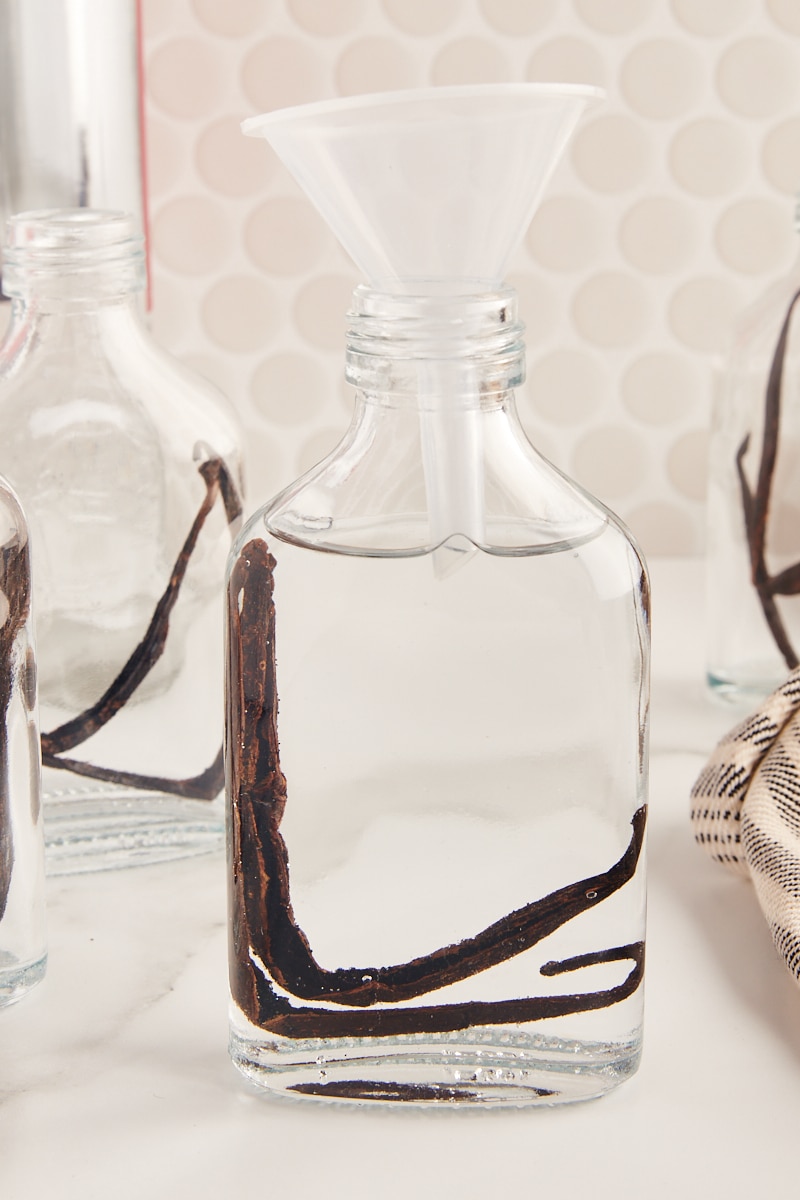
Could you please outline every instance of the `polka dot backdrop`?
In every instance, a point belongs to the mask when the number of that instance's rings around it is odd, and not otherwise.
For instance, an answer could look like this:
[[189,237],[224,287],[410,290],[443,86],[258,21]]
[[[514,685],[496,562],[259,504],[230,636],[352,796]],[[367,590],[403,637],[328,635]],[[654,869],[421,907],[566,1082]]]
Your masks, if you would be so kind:
[[343,381],[344,317],[358,272],[265,144],[239,133],[243,117],[281,106],[370,91],[438,84],[528,80],[589,82],[606,88],[606,100],[585,118],[512,264],[508,281],[517,287],[528,332],[528,379],[518,395],[521,417],[535,445],[622,515],[650,554],[701,553],[712,364],[725,351],[735,316],[794,261],[793,196],[800,187],[800,4],[784,0],[143,0],[154,332],[167,347],[221,386],[239,411],[245,428],[251,506],[262,501],[333,447],[346,426],[352,399]]

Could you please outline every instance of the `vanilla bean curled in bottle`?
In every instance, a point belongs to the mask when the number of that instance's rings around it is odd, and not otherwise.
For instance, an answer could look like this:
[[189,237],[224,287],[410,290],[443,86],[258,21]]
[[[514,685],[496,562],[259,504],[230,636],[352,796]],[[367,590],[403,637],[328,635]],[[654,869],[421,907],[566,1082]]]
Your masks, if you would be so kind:
[[736,469],[740,488],[745,529],[751,569],[751,581],[761,605],[767,625],[788,669],[792,671],[798,664],[798,659],[775,600],[778,595],[797,595],[800,591],[800,562],[774,575],[768,569],[766,558],[767,530],[779,445],[784,365],[792,317],[800,295],[799,291],[793,295],[783,321],[772,359],[765,392],[764,427],[758,475],[755,491],[751,490],[744,468],[744,459],[750,444],[749,433],[742,441],[736,455]]
[[231,571],[228,599],[226,772],[230,797],[229,884],[231,891],[231,987],[236,1002],[252,1023],[291,1038],[386,1036],[424,1032],[446,1032],[483,1024],[518,1023],[606,1007],[635,992],[642,979],[645,946],[638,942],[546,964],[540,969],[545,976],[567,973],[596,963],[630,961],[632,967],[620,985],[595,992],[395,1008],[374,1007],[412,1000],[475,975],[530,949],[568,922],[608,898],[634,876],[643,846],[646,812],[643,806],[633,815],[630,843],[621,858],[606,871],[570,884],[513,911],[471,937],[404,963],[385,966],[366,965],[328,970],[317,964],[307,937],[295,919],[291,902],[288,852],[279,828],[287,800],[287,782],[280,766],[277,720],[278,701],[275,652],[274,559],[264,541],[255,538],[244,546]]
[[8,899],[15,856],[11,807],[12,803],[9,754],[9,710],[18,668],[16,661],[18,638],[30,614],[31,579],[29,546],[26,538],[18,536],[0,549],[0,591],[8,604],[4,623],[0,627],[0,920],[4,915]]
[[218,795],[224,783],[223,753],[221,748],[212,764],[198,775],[187,779],[175,779],[99,766],[93,763],[65,756],[65,752],[83,743],[119,713],[159,660],[164,650],[169,632],[171,614],[179,597],[181,587],[202,530],[217,500],[221,497],[229,526],[233,528],[241,514],[241,503],[235,483],[222,458],[214,457],[204,461],[197,467],[206,487],[205,496],[175,562],[165,590],[158,602],[143,637],[104,694],[90,707],[52,731],[41,735],[43,765],[72,772],[90,778],[143,790],[153,790],[199,800],[211,800]]

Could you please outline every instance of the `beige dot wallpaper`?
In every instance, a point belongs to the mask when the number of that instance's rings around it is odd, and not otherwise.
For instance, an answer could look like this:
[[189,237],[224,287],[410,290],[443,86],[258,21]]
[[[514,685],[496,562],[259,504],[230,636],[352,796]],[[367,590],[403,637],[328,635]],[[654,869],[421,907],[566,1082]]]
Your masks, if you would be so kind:
[[378,90],[495,81],[561,81],[599,84],[607,96],[586,115],[514,259],[508,280],[518,289],[527,332],[528,379],[517,395],[523,424],[540,450],[619,513],[650,555],[699,554],[703,551],[706,456],[715,366],[725,354],[735,316],[792,266],[797,253],[792,211],[800,182],[800,3],[796,0],[143,0],[146,130],[154,333],[169,349],[218,384],[239,411],[246,433],[251,508],[329,451],[347,426],[353,398],[343,379],[344,318],[358,272],[265,143],[240,134],[241,119],[276,107]]

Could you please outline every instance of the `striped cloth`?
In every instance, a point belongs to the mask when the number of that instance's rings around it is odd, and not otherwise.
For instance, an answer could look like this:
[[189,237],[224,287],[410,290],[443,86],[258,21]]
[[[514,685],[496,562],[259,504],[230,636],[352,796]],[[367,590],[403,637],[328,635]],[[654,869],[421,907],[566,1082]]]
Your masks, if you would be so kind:
[[716,860],[737,873],[751,878],[776,946],[796,982],[800,985],[800,667],[756,710],[719,743],[693,786],[691,817],[696,841]]

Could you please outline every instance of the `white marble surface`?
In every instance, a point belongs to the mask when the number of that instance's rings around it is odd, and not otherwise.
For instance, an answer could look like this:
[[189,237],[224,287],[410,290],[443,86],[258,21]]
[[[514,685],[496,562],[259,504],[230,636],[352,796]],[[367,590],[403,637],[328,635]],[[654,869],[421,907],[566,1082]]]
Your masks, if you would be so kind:
[[713,743],[737,716],[707,701],[702,681],[702,594],[699,562],[654,561],[654,664],[650,848],[650,905],[645,1056],[638,1076],[606,1098],[571,1108],[483,1112],[355,1109],[265,1098],[242,1081],[227,1060],[225,887],[222,857],[49,882],[50,967],[44,983],[25,1001],[0,1013],[0,1197],[4,1200],[115,1200],[297,1198],[552,1196],[561,1199],[788,1196],[797,1194],[797,1121],[800,1114],[800,993],[784,973],[748,884],[729,878],[694,847],[687,818],[689,786]]

